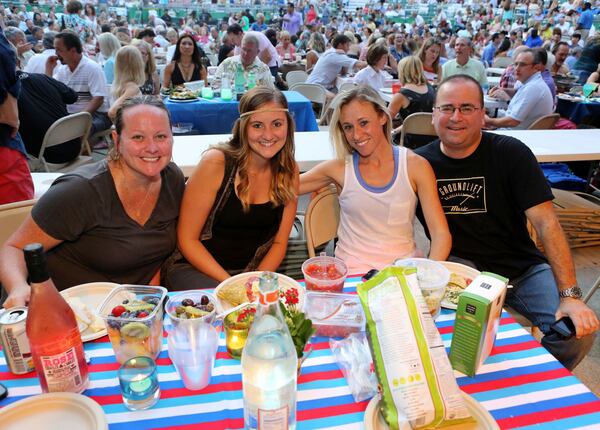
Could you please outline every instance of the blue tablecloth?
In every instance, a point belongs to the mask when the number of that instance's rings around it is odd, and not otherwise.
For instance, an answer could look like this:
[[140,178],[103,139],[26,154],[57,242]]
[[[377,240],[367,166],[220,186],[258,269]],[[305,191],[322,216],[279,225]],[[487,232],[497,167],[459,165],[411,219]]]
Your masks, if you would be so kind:
[[[224,101],[220,99],[206,100],[201,99],[197,101],[184,103],[171,101],[167,98],[164,103],[170,111],[173,123],[193,123],[193,133],[204,135],[209,134],[224,134],[231,133],[235,120],[239,118],[238,101]],[[311,103],[307,98],[297,92],[291,91],[284,92],[288,101],[290,112],[295,121],[296,131],[318,131],[318,127]]]
[[556,110],[561,116],[569,119],[579,125],[583,120],[585,118],[592,115],[597,118],[600,117],[600,102],[581,102],[565,100],[559,98],[558,101]]

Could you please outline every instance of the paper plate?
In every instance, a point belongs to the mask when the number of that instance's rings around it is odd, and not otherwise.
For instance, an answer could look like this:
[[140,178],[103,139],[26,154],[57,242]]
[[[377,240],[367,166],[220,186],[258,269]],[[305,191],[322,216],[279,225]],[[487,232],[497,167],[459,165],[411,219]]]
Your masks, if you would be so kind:
[[[500,430],[499,426],[490,414],[483,406],[470,396],[462,391],[463,398],[469,412],[476,421],[475,423],[465,423],[457,424],[452,426],[444,427],[444,430]],[[365,411],[364,420],[365,430],[389,430],[389,427],[380,413],[380,397],[377,395],[371,399]]]
[[[228,302],[219,298],[218,293],[224,286],[236,283],[245,283],[247,279],[253,276],[258,277],[263,271],[254,271],[252,272],[248,272],[236,275],[220,283],[215,289],[214,293],[216,297],[217,305],[217,312],[220,313],[224,312],[234,307]],[[305,288],[296,281],[285,275],[281,274],[277,274],[280,288],[280,290],[285,291],[291,288],[296,288],[298,292],[298,309],[302,310],[304,306],[305,296]]]
[[[112,290],[120,284],[105,282],[96,282],[94,283],[90,283],[78,285],[61,291],[61,295],[66,298],[78,298],[93,312],[97,313],[97,309]],[[89,328],[81,332],[82,341],[85,342],[100,338],[107,335],[106,327],[100,331],[96,332],[91,331]]]
[[0,419],[2,430],[15,430],[32,429],[55,430],[108,430],[108,425],[105,414],[99,404],[84,395],[71,393],[50,393],[35,396],[18,401],[5,407],[0,410]]
[[199,100],[199,98],[198,97],[190,99],[174,99],[170,97],[169,96],[169,101],[175,103],[186,103],[195,102]]
[[392,88],[389,88],[385,87],[387,88],[382,88],[381,87],[380,92],[387,94],[393,94],[393,92]]
[[[440,263],[450,271],[450,272],[471,280],[475,279],[481,272],[469,266],[454,262],[441,261]],[[447,309],[457,310],[457,305],[451,302],[444,297],[441,302],[441,306]]]

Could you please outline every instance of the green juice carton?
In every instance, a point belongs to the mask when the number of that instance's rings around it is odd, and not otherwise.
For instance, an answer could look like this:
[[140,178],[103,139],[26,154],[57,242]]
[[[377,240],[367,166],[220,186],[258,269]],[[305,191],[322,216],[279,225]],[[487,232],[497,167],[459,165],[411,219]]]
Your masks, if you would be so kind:
[[454,369],[470,376],[474,376],[481,365],[489,355],[493,347],[498,329],[501,314],[506,294],[508,279],[489,272],[482,272],[464,291],[459,298],[450,352],[450,361]]

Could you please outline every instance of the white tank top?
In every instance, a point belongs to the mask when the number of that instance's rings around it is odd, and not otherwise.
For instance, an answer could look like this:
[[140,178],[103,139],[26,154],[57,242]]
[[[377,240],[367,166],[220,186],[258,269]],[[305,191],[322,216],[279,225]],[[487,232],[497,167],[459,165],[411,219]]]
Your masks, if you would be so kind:
[[349,274],[363,274],[374,268],[379,270],[392,263],[395,259],[413,256],[416,250],[413,234],[413,226],[417,197],[411,186],[407,170],[407,156],[408,150],[404,147],[394,147],[394,173],[390,183],[382,187],[374,187],[369,185],[362,179],[358,166],[359,155],[355,153],[346,157],[345,166],[344,186],[339,198],[341,212],[338,230],[338,240],[335,252],[336,257],[343,259],[348,266]]

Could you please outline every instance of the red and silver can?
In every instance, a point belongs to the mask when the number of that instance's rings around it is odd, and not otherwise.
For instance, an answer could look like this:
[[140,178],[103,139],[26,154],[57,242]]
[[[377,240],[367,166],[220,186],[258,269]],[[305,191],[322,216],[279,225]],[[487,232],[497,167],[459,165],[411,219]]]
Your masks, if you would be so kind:
[[10,371],[14,374],[25,374],[34,370],[34,364],[26,331],[26,321],[28,310],[26,307],[15,307],[0,313],[0,340],[5,357]]

